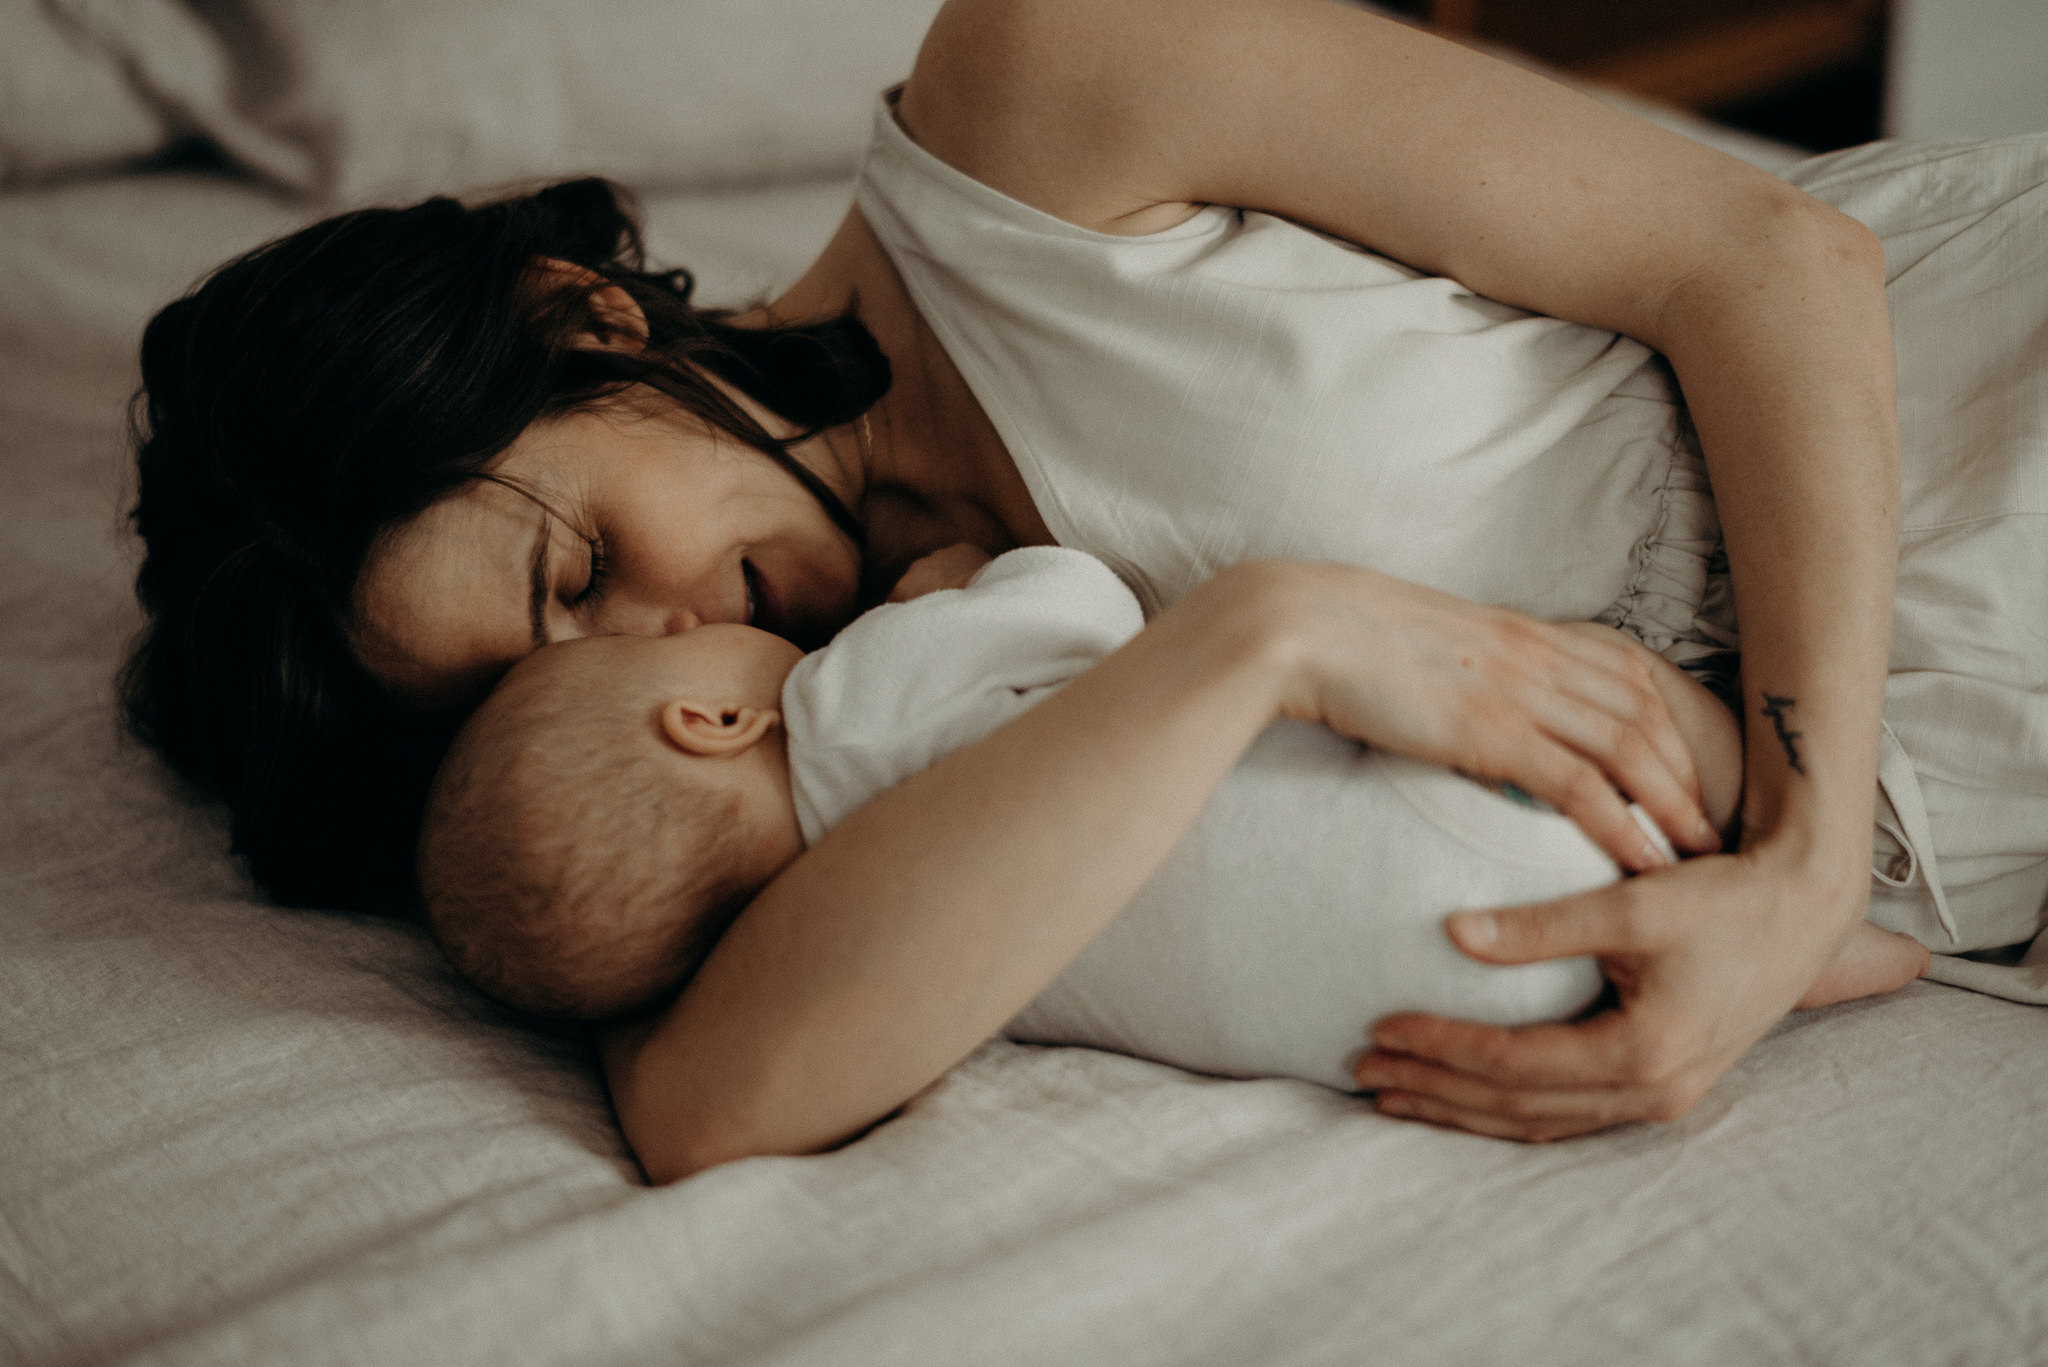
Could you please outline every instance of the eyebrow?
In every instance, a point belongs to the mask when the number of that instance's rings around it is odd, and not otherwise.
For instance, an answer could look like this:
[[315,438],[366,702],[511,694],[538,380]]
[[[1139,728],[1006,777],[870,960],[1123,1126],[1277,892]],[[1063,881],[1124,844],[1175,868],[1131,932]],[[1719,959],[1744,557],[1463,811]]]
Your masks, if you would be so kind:
[[529,615],[533,646],[538,649],[548,644],[545,609],[550,595],[549,559],[552,540],[552,518],[544,507],[540,515],[539,529],[531,559],[529,590]]

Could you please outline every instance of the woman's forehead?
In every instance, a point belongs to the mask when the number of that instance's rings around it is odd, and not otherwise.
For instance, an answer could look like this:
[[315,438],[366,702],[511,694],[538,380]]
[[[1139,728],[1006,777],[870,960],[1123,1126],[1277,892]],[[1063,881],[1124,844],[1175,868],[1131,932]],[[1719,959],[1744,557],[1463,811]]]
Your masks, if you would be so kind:
[[557,522],[533,497],[491,480],[475,480],[461,486],[378,539],[366,561],[356,587],[354,644],[364,663],[380,681],[422,702],[452,702],[479,692],[532,647],[528,608],[531,571],[544,537],[552,536]]

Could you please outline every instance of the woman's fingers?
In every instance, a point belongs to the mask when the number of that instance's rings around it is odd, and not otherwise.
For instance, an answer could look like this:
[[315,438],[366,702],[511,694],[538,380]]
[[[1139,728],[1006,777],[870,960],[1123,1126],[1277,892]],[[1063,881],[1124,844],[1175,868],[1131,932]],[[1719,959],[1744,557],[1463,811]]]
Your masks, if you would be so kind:
[[[1690,1112],[1727,1064],[1704,1067],[1686,1051],[1674,1051],[1662,1043],[1678,1036],[1645,1029],[1621,1011],[1608,1011],[1578,1024],[1505,1029],[1426,1017],[1391,1018],[1374,1037],[1376,1047],[1362,1055],[1353,1071],[1360,1088],[1380,1092],[1381,1109],[1504,1137],[1545,1140],[1638,1121],[1669,1121]],[[1386,1048],[1383,1039],[1429,1050],[1428,1058]]]
[[1612,681],[1603,694],[1602,706],[1618,719],[1635,724],[1677,781],[1686,796],[1698,804],[1703,794],[1695,756],[1684,738],[1665,692],[1658,685],[1656,670],[1669,667],[1646,646],[1618,630],[1593,623],[1566,623],[1557,625],[1561,648],[1603,668]]
[[1382,1092],[1374,1102],[1380,1113],[1397,1118],[1414,1120],[1492,1137],[1530,1143],[1542,1143],[1572,1137],[1632,1122],[1640,1117],[1612,1113],[1605,1107],[1569,1111],[1555,1115],[1511,1114],[1490,1108],[1465,1106],[1422,1093]]
[[1344,567],[1288,565],[1282,573],[1313,591],[1287,600],[1317,617],[1307,634],[1311,703],[1285,707],[1287,715],[1322,722],[1361,741],[1489,778],[1509,780],[1570,816],[1626,869],[1641,872],[1668,862],[1626,811],[1629,798],[1641,803],[1674,844],[1698,853],[1719,846],[1700,806],[1698,775],[1689,747],[1655,682],[1653,656],[1615,631],[1586,624],[1564,628],[1367,571]]
[[1609,777],[1589,759],[1565,745],[1539,737],[1526,748],[1527,758],[1507,777],[1532,795],[1548,802],[1573,822],[1627,871],[1641,873],[1668,866],[1668,861],[1628,810],[1627,801]]
[[1383,1106],[1389,1099],[1428,1099],[1472,1111],[1488,1113],[1507,1120],[1528,1121],[1586,1118],[1601,1123],[1621,1123],[1630,1098],[1613,1087],[1508,1087],[1490,1079],[1405,1055],[1375,1051],[1361,1057],[1354,1073],[1361,1089],[1376,1091]]
[[[1689,765],[1681,771],[1671,766],[1654,736],[1658,727],[1639,725],[1584,708],[1571,708],[1550,723],[1550,735],[1577,755],[1596,762],[1610,792],[1617,788],[1623,793],[1610,804],[1595,794],[1567,794],[1568,798],[1588,804],[1591,816],[1608,824],[1598,827],[1582,822],[1582,827],[1612,853],[1612,844],[1603,835],[1632,842],[1632,848],[1649,850],[1649,863],[1620,861],[1637,872],[1668,863],[1630,817],[1626,829],[1614,811],[1625,813],[1629,798],[1640,804],[1672,842],[1698,854],[1717,850],[1720,839],[1706,818],[1696,786],[1696,771]],[[1665,715],[1666,728],[1676,734]]]
[[1662,896],[1672,878],[1668,876],[1616,883],[1548,902],[1455,913],[1447,918],[1446,929],[1455,945],[1470,957],[1495,964],[1517,964],[1582,955],[1621,957],[1649,954],[1663,945],[1662,925],[1667,919]]
[[1590,623],[1568,623],[1555,628],[1564,649],[1600,666],[1579,678],[1598,721],[1591,733],[1572,736],[1580,749],[1611,755],[1607,769],[1634,800],[1641,804],[1672,843],[1697,855],[1719,851],[1721,836],[1709,818],[1698,756],[1678,718],[1673,697],[1699,688],[1637,640],[1613,629]]
[[1375,1025],[1372,1049],[1362,1056],[1356,1069],[1362,1086],[1380,1085],[1365,1078],[1387,1076],[1382,1070],[1393,1066],[1402,1070],[1388,1085],[1436,1094],[1451,1086],[1451,1077],[1470,1078],[1511,1089],[1604,1088],[1660,1081],[1630,1058],[1637,1032],[1622,1012],[1608,1011],[1580,1023],[1507,1028],[1416,1014],[1389,1017]]
[[1545,1142],[1646,1119],[1656,1103],[1642,1089],[1598,1087],[1512,1087],[1401,1055],[1373,1054],[1361,1060],[1356,1073],[1361,1087],[1376,1092],[1375,1104],[1380,1113],[1464,1129],[1476,1133],[1526,1142]]
[[1738,856],[1715,856],[1547,904],[1459,914],[1448,921],[1454,943],[1475,958],[1504,965],[1587,953],[1597,959],[1614,989],[1617,1005],[1575,1022],[1508,1028],[1411,1013],[1379,1020],[1355,1070],[1360,1086],[1381,1090],[1396,1112],[1485,1134],[1522,1139],[1554,1138],[1633,1121],[1668,1121],[1685,1115],[1746,1049],[1785,1013],[1832,953],[1842,916],[1828,915],[1827,897],[1852,898],[1852,892],[1804,886],[1752,850]]
[[1580,1080],[1552,1085],[1505,1083],[1425,1060],[1375,1050],[1360,1058],[1354,1073],[1361,1089],[1376,1091],[1376,1104],[1383,1113],[1427,1120],[1500,1137],[1540,1141],[1636,1122],[1664,1122],[1681,1118],[1694,1108],[1726,1066],[1690,1067],[1663,1077],[1600,1086]]
[[1737,854],[1709,856],[1554,902],[1455,915],[1446,923],[1453,942],[1472,958],[1504,965],[1588,954],[1599,963],[1617,1004],[1575,1022],[1505,1028],[1420,1014],[1391,1015],[1375,1024],[1370,1048],[1355,1065],[1359,1085],[1379,1091],[1385,1110],[1485,1134],[1528,1140],[1556,1138],[1633,1121],[1669,1121],[1687,1114],[1744,1052],[1788,1011],[1838,953],[1845,930],[1863,910],[1868,888],[1860,874],[1815,867],[1802,843],[1786,840],[1754,844]]

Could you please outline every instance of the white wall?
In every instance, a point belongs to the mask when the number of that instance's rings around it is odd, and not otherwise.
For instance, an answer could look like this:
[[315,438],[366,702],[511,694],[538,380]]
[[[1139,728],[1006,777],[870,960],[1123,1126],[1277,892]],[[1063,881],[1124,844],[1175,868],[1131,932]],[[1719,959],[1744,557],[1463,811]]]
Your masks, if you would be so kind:
[[2048,129],[2048,0],[1894,0],[1886,122],[1888,135],[1917,137],[1986,136]]

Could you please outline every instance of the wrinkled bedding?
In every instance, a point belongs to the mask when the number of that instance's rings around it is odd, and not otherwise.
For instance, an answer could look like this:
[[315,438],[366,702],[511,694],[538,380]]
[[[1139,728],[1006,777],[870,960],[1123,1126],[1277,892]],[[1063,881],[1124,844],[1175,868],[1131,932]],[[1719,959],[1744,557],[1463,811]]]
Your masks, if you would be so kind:
[[[250,182],[169,173],[30,188],[0,196],[0,1175],[0,1361],[27,1363],[1105,1363],[2010,1363],[2048,1359],[2048,1012],[1937,984],[1789,1019],[1683,1122],[1528,1148],[1387,1121],[1351,1098],[1301,1082],[1223,1082],[1108,1053],[992,1043],[867,1137],[828,1156],[743,1160],[660,1191],[640,1185],[583,1039],[518,1022],[457,982],[417,930],[374,918],[266,907],[227,856],[223,823],[117,733],[109,684],[134,618],[122,429],[140,323],[204,268],[310,213]],[[827,180],[652,200],[654,251],[699,271],[707,298],[738,300],[787,280],[844,212],[846,183]]]

